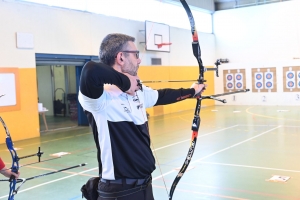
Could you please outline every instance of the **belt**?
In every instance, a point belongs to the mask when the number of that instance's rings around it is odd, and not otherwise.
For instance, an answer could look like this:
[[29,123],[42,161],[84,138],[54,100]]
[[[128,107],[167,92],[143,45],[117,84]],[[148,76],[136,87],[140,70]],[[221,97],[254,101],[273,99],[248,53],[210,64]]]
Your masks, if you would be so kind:
[[148,179],[149,178],[145,179],[131,179],[127,178],[123,179],[109,180],[108,180],[101,178],[101,182],[108,183],[106,182],[116,184],[122,184],[124,179],[125,181],[125,183],[128,184],[132,184],[136,183],[136,185],[141,185],[145,183]]
[[[110,183],[113,183],[122,184],[122,181],[125,180],[129,182],[130,182],[133,180],[137,181],[138,180],[143,180],[144,182],[143,184],[135,186],[134,188],[129,189],[121,191],[113,192],[106,192],[98,190],[98,193],[100,197],[105,198],[110,198],[116,199],[120,197],[128,196],[146,189],[150,184],[151,186],[152,178],[150,175],[148,178],[144,179],[125,179],[109,180],[101,179],[101,182],[108,181],[106,182],[110,181]],[[136,182],[131,182],[134,183]]]

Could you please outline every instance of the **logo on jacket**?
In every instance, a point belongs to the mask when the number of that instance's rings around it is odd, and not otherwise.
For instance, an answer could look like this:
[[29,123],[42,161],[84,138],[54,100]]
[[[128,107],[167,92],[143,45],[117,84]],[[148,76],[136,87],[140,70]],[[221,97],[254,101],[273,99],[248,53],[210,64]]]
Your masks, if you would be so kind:
[[124,107],[124,112],[129,113],[130,113],[130,110],[126,107]]
[[133,97],[133,102],[138,103],[139,101],[139,99],[137,95]]
[[123,106],[124,110],[125,111],[123,112],[130,113],[130,109],[128,109],[122,102],[121,106]]
[[143,108],[143,104],[139,104],[137,107],[137,109]]

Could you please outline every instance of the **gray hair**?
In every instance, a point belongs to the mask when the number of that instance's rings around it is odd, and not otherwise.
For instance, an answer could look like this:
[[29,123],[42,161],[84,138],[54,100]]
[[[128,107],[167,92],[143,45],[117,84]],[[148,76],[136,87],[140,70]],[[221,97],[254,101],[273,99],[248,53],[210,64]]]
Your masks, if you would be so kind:
[[113,33],[106,36],[103,40],[100,46],[99,55],[99,56],[101,62],[110,66],[113,66],[115,62],[115,58],[118,53],[123,50],[127,47],[127,43],[130,41],[134,42],[135,40],[135,38],[124,34],[117,33]]

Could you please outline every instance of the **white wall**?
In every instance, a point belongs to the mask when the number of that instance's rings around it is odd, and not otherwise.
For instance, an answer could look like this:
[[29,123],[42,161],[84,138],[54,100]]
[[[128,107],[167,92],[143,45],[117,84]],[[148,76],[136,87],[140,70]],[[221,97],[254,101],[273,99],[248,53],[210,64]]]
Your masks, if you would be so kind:
[[[171,27],[170,34],[172,44],[171,49],[171,53],[166,53],[144,52],[144,44],[140,44],[143,40],[139,31],[144,29],[144,22],[140,22],[84,12],[33,4],[12,1],[0,0],[0,24],[4,24],[0,28],[1,34],[0,41],[1,45],[0,52],[1,59],[0,66],[35,67],[35,53],[64,54],[87,55],[98,55],[99,44],[108,33],[118,32],[130,35],[137,38],[136,44],[141,52],[143,59],[141,65],[150,65],[151,57],[161,57],[163,65],[182,66],[182,65],[197,66],[196,60],[192,55],[191,41],[192,40],[190,31]],[[203,59],[206,65],[210,65],[214,63],[214,35],[210,34],[200,34],[202,49],[207,48],[203,52]],[[32,33],[34,37],[34,49],[16,49],[15,32],[23,32]]]
[[[247,88],[252,89],[252,79],[251,68],[258,68],[276,67],[277,73],[277,93],[251,93],[237,95],[237,101],[232,101],[232,97],[227,97],[228,104],[235,105],[300,105],[300,101],[295,100],[296,92],[283,92],[283,67],[290,66],[300,66],[300,0],[289,1],[258,6],[220,11],[215,12],[213,16],[214,22],[214,30],[216,42],[216,58],[228,58],[231,63],[220,65],[220,78],[216,79],[215,84],[215,91],[218,93],[223,93],[223,78],[222,69],[246,69]],[[262,96],[266,96],[266,102],[262,102]]]

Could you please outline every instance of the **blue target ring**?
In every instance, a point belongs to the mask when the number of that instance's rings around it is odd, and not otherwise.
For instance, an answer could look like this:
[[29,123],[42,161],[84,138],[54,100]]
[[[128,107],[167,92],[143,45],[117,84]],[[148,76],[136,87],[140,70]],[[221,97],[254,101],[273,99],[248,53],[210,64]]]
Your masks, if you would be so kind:
[[268,80],[272,79],[272,74],[271,73],[267,73],[266,75],[266,79],[268,79]]
[[266,86],[267,88],[271,88],[273,84],[271,83],[273,82],[268,81],[267,83],[266,81]]
[[256,74],[256,78],[257,80],[261,80],[262,79],[262,75],[260,74]]
[[228,81],[231,81],[233,79],[232,75],[228,75],[227,78]]
[[238,82],[237,84],[236,82],[236,87],[238,88],[242,88],[242,83]]
[[233,89],[233,84],[232,83],[228,83],[227,86],[227,88],[231,89],[232,87]]
[[287,78],[291,79],[294,78],[294,73],[290,72],[287,74]]
[[236,80],[241,80],[242,78],[243,77],[239,74],[237,75],[236,76]]
[[294,85],[295,85],[293,81],[289,81],[288,84],[289,87],[294,87]]
[[261,82],[257,82],[256,85],[257,88],[261,88],[262,87],[262,83]]

